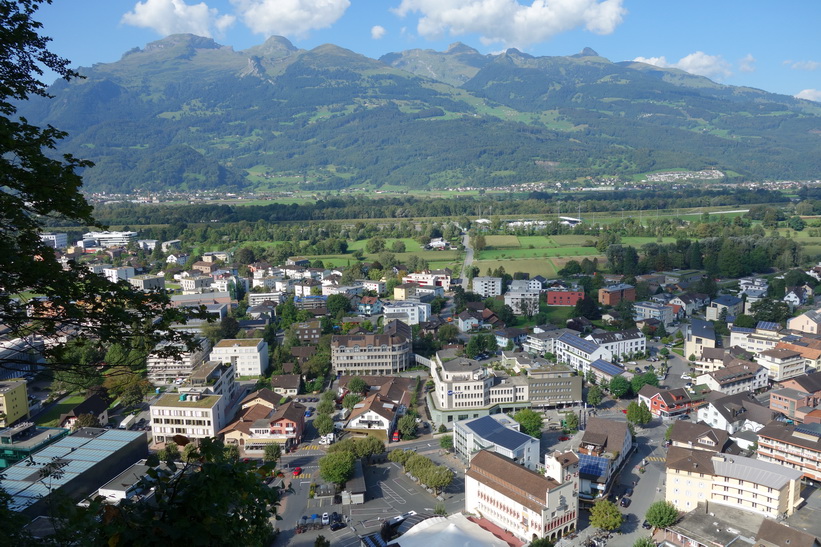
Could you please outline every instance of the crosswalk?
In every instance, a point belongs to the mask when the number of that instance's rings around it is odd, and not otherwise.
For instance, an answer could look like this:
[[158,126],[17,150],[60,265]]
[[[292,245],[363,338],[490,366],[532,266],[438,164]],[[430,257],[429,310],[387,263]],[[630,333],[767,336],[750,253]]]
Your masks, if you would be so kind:
[[651,456],[644,458],[648,461],[659,462],[664,462],[666,461],[666,457]]
[[322,450],[322,445],[308,445],[299,447],[299,450]]
[[295,479],[308,479],[312,477],[313,475],[313,473],[308,472],[304,472],[297,476],[292,477]]

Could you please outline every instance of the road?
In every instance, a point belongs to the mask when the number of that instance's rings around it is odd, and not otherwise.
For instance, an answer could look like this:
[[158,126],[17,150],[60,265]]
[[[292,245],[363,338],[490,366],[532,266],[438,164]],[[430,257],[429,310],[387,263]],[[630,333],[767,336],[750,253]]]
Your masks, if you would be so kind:
[[465,257],[460,277],[461,281],[461,286],[466,290],[468,290],[468,270],[472,265],[474,258],[474,251],[470,243],[470,238],[466,231],[463,240],[463,245],[465,249]]

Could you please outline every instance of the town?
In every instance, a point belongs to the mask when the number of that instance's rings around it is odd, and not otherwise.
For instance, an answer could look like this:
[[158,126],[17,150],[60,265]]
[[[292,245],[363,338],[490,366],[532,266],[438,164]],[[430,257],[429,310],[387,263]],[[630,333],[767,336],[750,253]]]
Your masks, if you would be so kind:
[[[461,272],[361,261],[353,267],[327,266],[315,258],[294,255],[278,265],[256,260],[246,247],[193,254],[184,240],[141,240],[137,231],[88,232],[71,244],[65,232],[40,235],[63,264],[79,263],[91,273],[145,292],[168,292],[172,307],[204,313],[174,327],[192,334],[197,344],[169,356],[160,343],[135,368],[116,346],[87,359],[97,364],[98,376],[80,380],[46,366],[38,350],[49,341],[5,337],[2,359],[21,363],[4,369],[0,391],[3,488],[36,535],[54,532],[51,498],[64,495],[79,503],[152,503],[158,461],[170,476],[189,473],[198,451],[216,441],[230,460],[259,470],[258,481],[282,496],[269,514],[275,545],[479,544],[484,545],[785,545],[815,545],[819,535],[821,436],[821,311],[814,306],[821,266],[758,276],[713,279],[702,269],[674,269],[638,275],[607,273],[569,260],[554,278],[496,270],[483,275],[465,258]],[[513,236],[481,235],[490,225],[478,218],[470,234],[458,228],[419,244],[428,253],[460,247],[469,255]],[[35,317],[50,307],[49,297],[32,295],[25,302]],[[566,310],[558,321],[544,322],[544,310]],[[561,217],[573,227],[583,219]],[[48,471],[59,460],[59,473]]]

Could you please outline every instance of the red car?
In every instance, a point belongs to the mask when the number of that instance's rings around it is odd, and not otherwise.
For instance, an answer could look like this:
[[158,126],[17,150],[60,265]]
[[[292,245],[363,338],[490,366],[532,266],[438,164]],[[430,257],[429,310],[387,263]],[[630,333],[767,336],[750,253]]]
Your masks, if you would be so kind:
[[627,409],[622,409],[622,412],[625,414],[627,414]]
[[560,441],[566,441],[570,440],[570,437],[568,436],[561,436],[557,439]]
[[296,467],[293,471],[293,476],[299,476],[302,472],[302,468],[300,467]]

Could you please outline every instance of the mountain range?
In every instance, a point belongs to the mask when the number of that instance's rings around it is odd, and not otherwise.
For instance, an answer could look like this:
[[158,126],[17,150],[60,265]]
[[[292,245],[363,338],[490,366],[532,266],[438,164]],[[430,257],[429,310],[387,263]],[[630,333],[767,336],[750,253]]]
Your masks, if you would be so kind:
[[69,133],[57,149],[96,162],[84,174],[86,190],[108,192],[293,188],[295,183],[307,189],[338,189],[353,186],[420,188],[483,187],[604,176],[629,176],[663,169],[720,169],[733,179],[809,179],[821,172],[821,104],[756,89],[723,85],[682,71],[633,62],[611,62],[588,48],[572,56],[534,57],[513,49],[487,56],[463,44],[453,44],[447,51],[415,50],[388,54],[376,60],[330,44],[303,51],[279,36],[241,52],[195,35],[174,35],[125,53],[119,61],[79,69],[84,78],[57,82],[49,89],[53,99],[36,98],[20,105],[20,114],[36,124],[50,124]]

